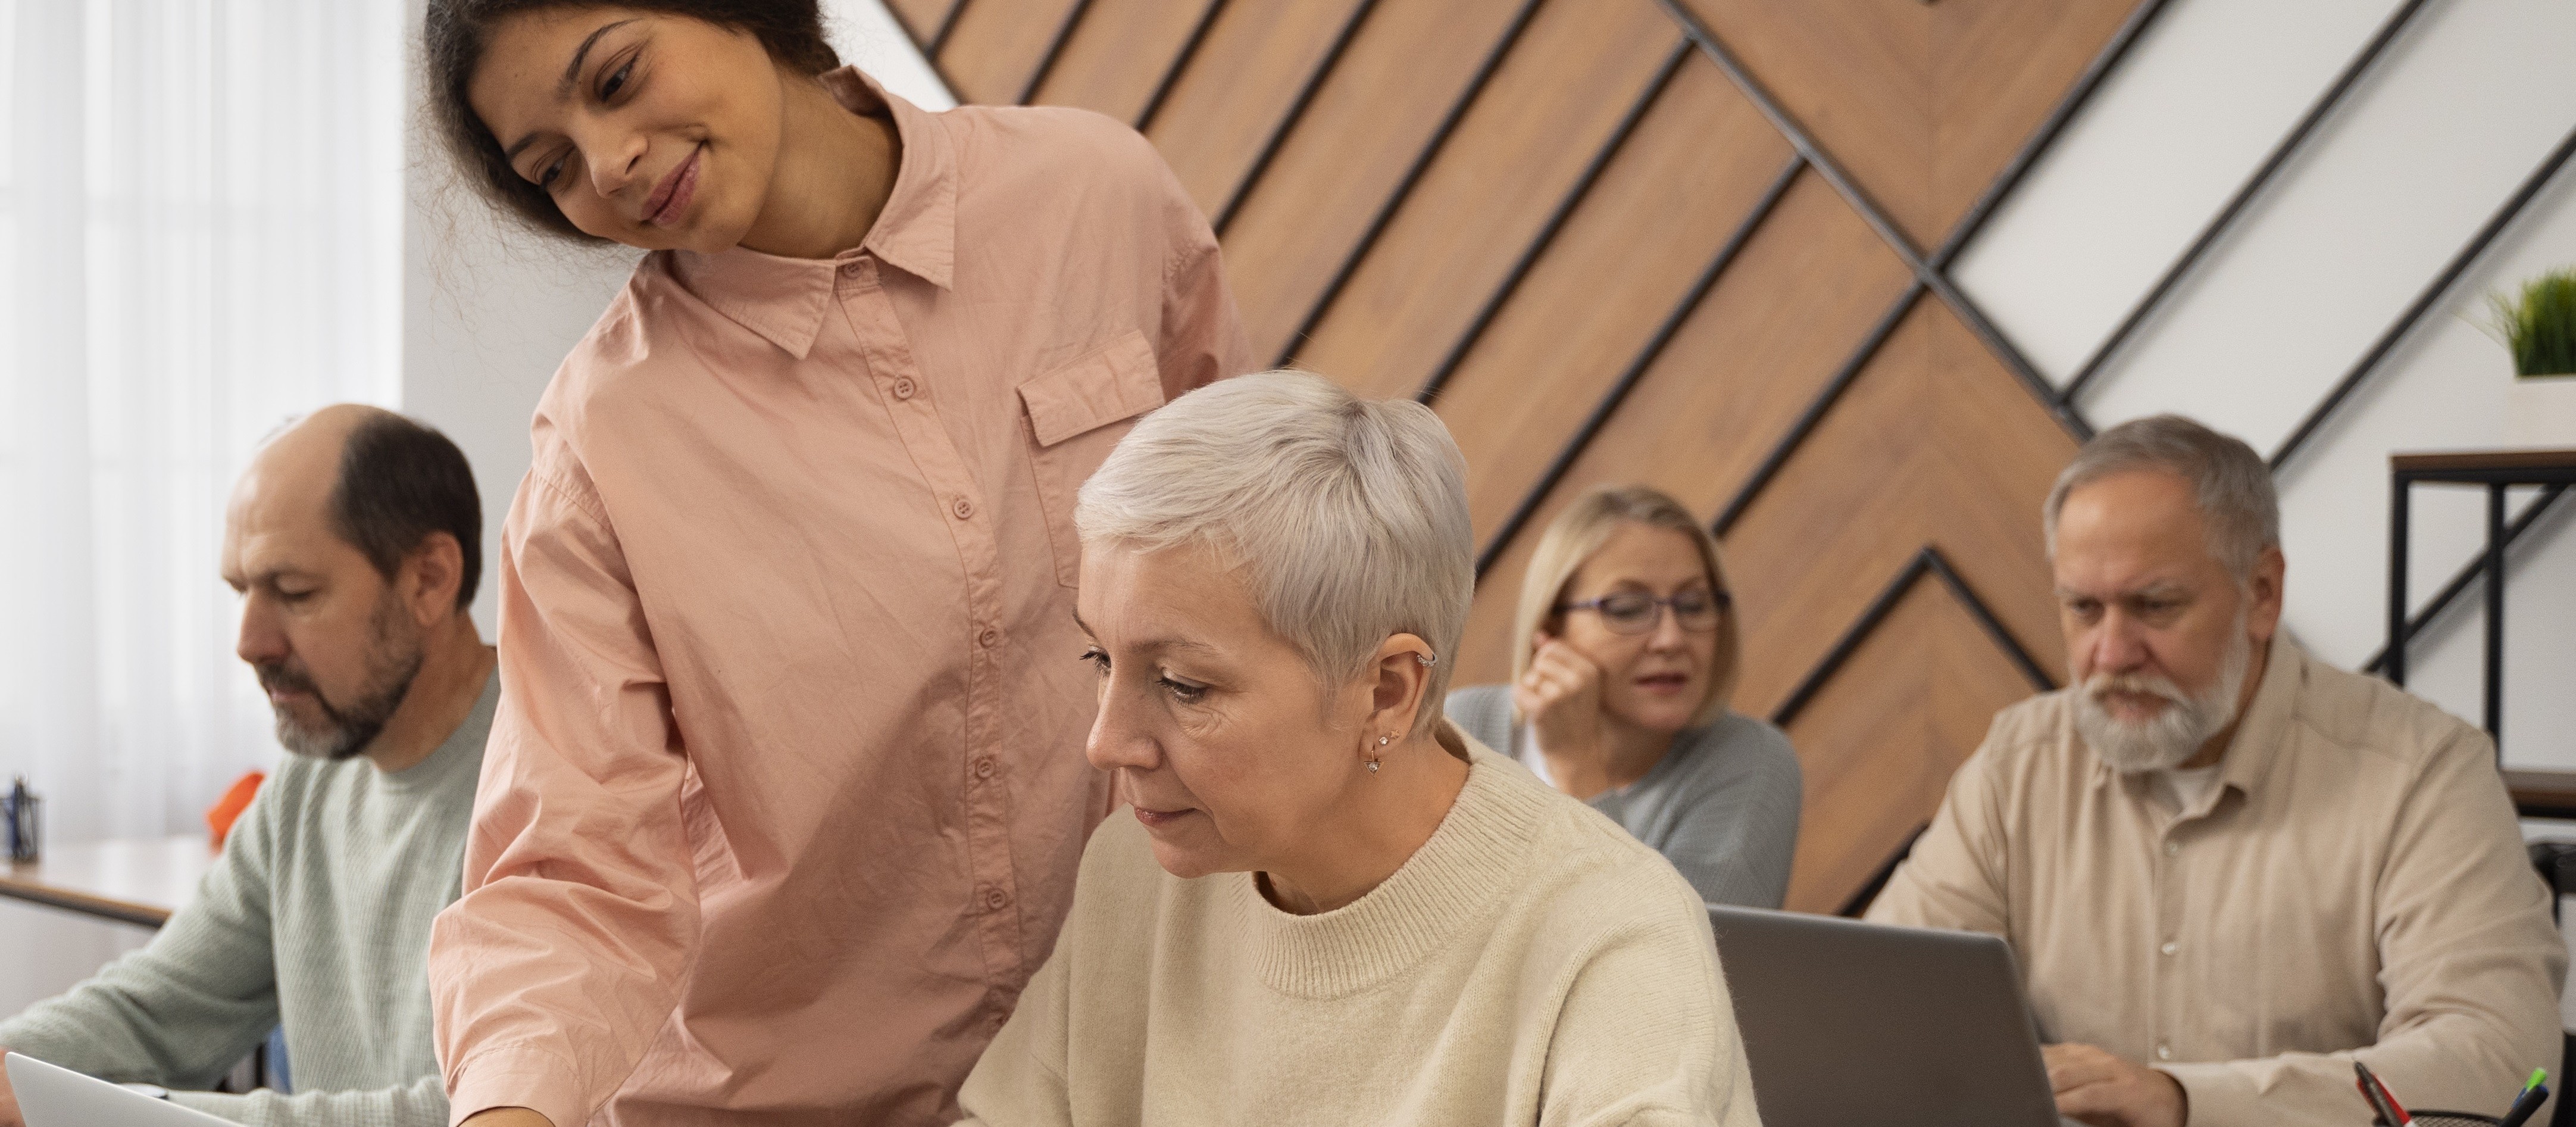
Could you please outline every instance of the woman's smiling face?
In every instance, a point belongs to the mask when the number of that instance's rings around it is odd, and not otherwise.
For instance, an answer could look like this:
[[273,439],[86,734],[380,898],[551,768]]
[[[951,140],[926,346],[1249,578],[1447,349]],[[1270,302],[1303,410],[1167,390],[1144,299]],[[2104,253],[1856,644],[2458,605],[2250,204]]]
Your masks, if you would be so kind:
[[1085,545],[1077,606],[1092,647],[1082,656],[1100,667],[1099,710],[1085,750],[1091,764],[1114,775],[1118,794],[1148,829],[1157,862],[1176,877],[1288,868],[1366,773],[1358,750],[1372,703],[1366,678],[1322,697],[1306,659],[1265,623],[1236,569],[1203,547],[1140,552],[1110,542]]
[[739,244],[761,214],[776,175],[784,123],[785,78],[755,36],[686,17],[611,7],[546,8],[510,17],[497,26],[469,86],[470,103],[520,176],[544,189],[569,221],[587,234],[643,249],[686,249],[715,254]]

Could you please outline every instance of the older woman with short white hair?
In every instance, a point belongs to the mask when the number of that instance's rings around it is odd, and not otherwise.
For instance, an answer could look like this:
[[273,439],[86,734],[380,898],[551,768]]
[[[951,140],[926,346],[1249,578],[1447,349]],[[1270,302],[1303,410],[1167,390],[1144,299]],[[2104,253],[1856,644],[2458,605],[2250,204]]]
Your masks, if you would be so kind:
[[969,1123],[1195,1125],[1218,1122],[1757,1125],[1753,1091],[1700,897],[1661,857],[1594,812],[1460,734],[1438,707],[1474,587],[1462,457],[1435,415],[1414,403],[1360,401],[1315,375],[1283,372],[1240,377],[1189,393],[1140,422],[1083,488],[1075,517],[1084,543],[1077,608],[1100,678],[1099,711],[1086,751],[1131,808],[1094,833],[1081,864],[1072,911],[1053,951],[960,1093]]

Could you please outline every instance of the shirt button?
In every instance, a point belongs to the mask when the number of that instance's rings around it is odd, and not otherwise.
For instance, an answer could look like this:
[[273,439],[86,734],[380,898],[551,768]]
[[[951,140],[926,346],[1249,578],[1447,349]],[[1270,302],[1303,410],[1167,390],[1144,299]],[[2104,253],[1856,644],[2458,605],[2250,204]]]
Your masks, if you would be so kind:
[[973,763],[973,775],[979,779],[988,779],[994,774],[996,767],[994,760],[989,757],[980,757]]
[[2161,1060],[2170,1060],[2173,1055],[2172,1051],[2169,1045],[2160,1045],[2155,1049],[2157,1057]]
[[968,499],[960,497],[953,502],[951,512],[957,520],[966,520],[971,518],[975,510],[973,503]]
[[981,629],[977,635],[977,643],[983,647],[990,648],[997,645],[1000,637],[998,631],[994,628],[988,626]]
[[846,277],[857,277],[862,273],[863,269],[862,263],[857,260],[851,260],[843,263],[839,268],[839,272]]
[[2179,842],[2169,841],[2165,844],[2164,851],[2168,856],[2177,855],[2180,847]]
[[1008,892],[998,887],[992,887],[987,890],[984,898],[986,906],[991,910],[998,911],[1007,906],[1010,898]]
[[898,400],[907,400],[913,397],[916,391],[916,384],[910,377],[900,377],[893,383],[893,393]]
[[2178,945],[2174,942],[2169,941],[2162,944],[2160,948],[2161,955],[2169,956],[2174,955],[2178,949]]

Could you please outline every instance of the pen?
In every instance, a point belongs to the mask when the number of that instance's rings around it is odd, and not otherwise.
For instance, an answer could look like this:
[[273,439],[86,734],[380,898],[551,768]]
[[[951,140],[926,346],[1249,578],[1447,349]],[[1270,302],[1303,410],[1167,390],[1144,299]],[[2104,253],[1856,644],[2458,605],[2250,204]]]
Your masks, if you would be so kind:
[[2413,1121],[2388,1090],[2362,1062],[2355,1059],[2356,1083],[2381,1119],[2389,1127],[2405,1127]]
[[2548,1096],[2548,1090],[2544,1083],[2547,1075],[2545,1068],[2535,1070],[2530,1080],[2501,1121],[2501,1127],[2521,1127],[2539,1108]]
[[7,801],[7,851],[11,860],[15,861],[27,851],[20,846],[23,837],[31,835],[28,794],[25,777],[21,775],[14,780]]

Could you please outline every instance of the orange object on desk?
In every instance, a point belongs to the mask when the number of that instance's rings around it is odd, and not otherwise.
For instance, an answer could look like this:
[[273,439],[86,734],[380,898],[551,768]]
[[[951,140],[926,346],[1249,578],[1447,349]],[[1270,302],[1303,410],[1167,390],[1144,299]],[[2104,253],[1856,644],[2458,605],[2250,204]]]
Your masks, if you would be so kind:
[[210,834],[211,849],[221,851],[229,830],[242,812],[250,803],[265,779],[264,773],[252,770],[239,778],[207,812],[206,818]]

